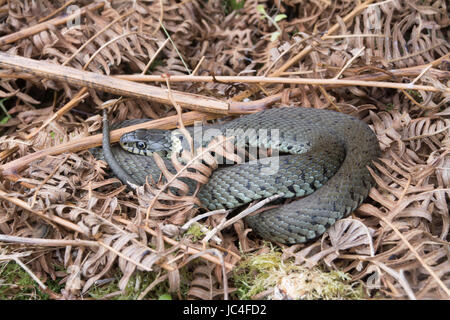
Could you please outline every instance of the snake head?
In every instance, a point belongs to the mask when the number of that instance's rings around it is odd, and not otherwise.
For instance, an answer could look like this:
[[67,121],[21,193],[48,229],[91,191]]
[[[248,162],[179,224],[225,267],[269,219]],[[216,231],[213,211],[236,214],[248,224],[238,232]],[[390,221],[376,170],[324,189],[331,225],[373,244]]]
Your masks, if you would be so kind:
[[153,129],[151,130],[140,129],[124,134],[120,139],[120,146],[125,150],[131,153],[143,155],[148,156],[152,156],[155,152],[164,157],[169,157],[172,146],[170,131],[166,130],[161,130]]

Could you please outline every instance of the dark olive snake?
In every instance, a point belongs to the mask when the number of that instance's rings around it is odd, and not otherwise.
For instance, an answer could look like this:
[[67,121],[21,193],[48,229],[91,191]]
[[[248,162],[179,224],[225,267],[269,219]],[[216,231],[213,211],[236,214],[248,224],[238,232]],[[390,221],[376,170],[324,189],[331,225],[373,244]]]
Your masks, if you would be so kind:
[[[352,116],[332,111],[307,108],[281,108],[267,110],[242,117],[213,127],[225,136],[232,135],[236,137],[235,144],[239,146],[268,148],[279,151],[282,155],[231,166],[221,167],[213,172],[208,183],[200,189],[198,196],[203,205],[210,210],[222,208],[231,209],[250,202],[278,194],[285,198],[302,197],[287,204],[245,218],[245,223],[265,239],[287,244],[300,243],[317,238],[338,220],[348,215],[365,200],[374,181],[367,168],[380,154],[379,144],[376,136],[367,124]],[[142,155],[129,152],[117,145],[110,148],[113,163],[107,159],[115,175],[124,182],[129,182],[140,185],[144,183],[146,175],[151,175],[154,179],[158,179],[160,172],[152,156]],[[138,153],[145,146],[157,151],[175,147],[170,145],[172,140],[170,132],[159,130],[138,130],[122,136],[121,143],[123,147],[129,147]],[[126,120],[115,128],[140,123],[146,119]],[[202,144],[208,143],[211,139],[202,135]],[[109,149],[109,137],[104,143],[103,149]],[[104,157],[98,150],[93,153],[99,159]],[[109,131],[107,124],[103,135],[108,137]]]

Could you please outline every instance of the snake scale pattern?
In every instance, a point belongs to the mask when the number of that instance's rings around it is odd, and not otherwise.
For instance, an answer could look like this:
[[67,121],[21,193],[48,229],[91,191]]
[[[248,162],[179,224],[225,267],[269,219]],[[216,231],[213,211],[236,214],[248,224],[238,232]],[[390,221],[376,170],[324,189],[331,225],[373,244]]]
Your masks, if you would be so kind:
[[[232,208],[279,193],[284,198],[303,197],[287,204],[244,218],[247,225],[265,239],[287,244],[301,243],[316,239],[338,220],[348,215],[365,200],[374,181],[367,169],[380,155],[379,143],[376,136],[367,124],[352,116],[332,111],[307,108],[280,108],[267,110],[239,118],[222,124],[218,127],[224,135],[231,130],[242,130],[247,133],[254,129],[255,134],[245,139],[236,139],[236,144],[243,143],[248,146],[278,149],[282,155],[277,158],[275,169],[271,174],[262,174],[268,167],[268,162],[263,159],[242,164],[222,167],[214,171],[208,183],[201,188],[198,196],[204,206],[211,210],[222,208]],[[157,179],[160,173],[152,157],[128,152],[116,145],[111,147],[111,151],[120,167],[138,184],[143,184],[147,175]],[[268,142],[259,136],[260,128],[270,134],[276,132],[279,143]],[[127,121],[111,127],[122,127],[147,120],[141,119]],[[103,156],[100,148],[92,153],[100,160]],[[170,161],[166,161],[168,168],[172,169]]]

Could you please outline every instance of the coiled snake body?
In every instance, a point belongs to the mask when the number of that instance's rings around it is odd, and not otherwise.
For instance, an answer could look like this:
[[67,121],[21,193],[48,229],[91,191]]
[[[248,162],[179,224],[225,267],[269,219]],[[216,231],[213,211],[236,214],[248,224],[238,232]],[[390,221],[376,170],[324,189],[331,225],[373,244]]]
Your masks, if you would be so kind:
[[[302,198],[276,208],[245,218],[246,223],[255,231],[263,237],[270,240],[289,244],[306,242],[319,236],[339,219],[348,215],[364,201],[373,183],[372,177],[367,169],[380,154],[380,148],[376,136],[365,123],[354,117],[333,111],[304,108],[282,108],[267,110],[238,118],[216,127],[226,136],[228,132],[243,133],[246,139],[235,139],[237,145],[243,145],[276,149],[288,155],[221,168],[214,171],[208,183],[201,188],[198,197],[207,209],[232,208],[279,193],[286,198],[302,196]],[[152,175],[156,180],[160,173],[152,156],[134,154],[124,150],[119,146],[112,146],[111,151],[121,168],[138,184],[144,184],[146,175]],[[152,144],[148,139],[145,131],[139,130],[122,137],[122,145],[131,145],[143,140],[145,145]],[[150,135],[156,134],[158,138],[153,147],[157,149],[166,144],[159,141],[170,141],[170,134],[162,131],[149,130]],[[120,124],[124,126],[145,120],[141,119]],[[101,152],[94,152],[95,157],[102,158]],[[159,140],[162,135],[168,138]]]

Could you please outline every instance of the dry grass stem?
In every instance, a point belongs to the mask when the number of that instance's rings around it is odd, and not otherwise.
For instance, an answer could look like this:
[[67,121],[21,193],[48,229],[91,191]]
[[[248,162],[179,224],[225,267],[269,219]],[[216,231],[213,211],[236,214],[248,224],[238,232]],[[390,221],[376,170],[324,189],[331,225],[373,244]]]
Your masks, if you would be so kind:
[[[380,88],[404,89],[413,90],[421,90],[431,92],[441,92],[450,93],[450,88],[446,88],[440,89],[433,86],[417,85],[410,83],[380,82],[382,81],[368,81],[345,79],[322,79],[300,78],[272,77],[246,76],[194,76],[189,75],[185,76],[170,76],[170,82],[213,82],[218,81],[226,83],[233,83],[237,82],[244,83],[273,84],[286,84],[309,85],[324,85],[332,87],[339,86],[375,87]],[[166,76],[138,75],[117,75],[115,78],[139,82],[161,82],[166,81],[167,77]]]

